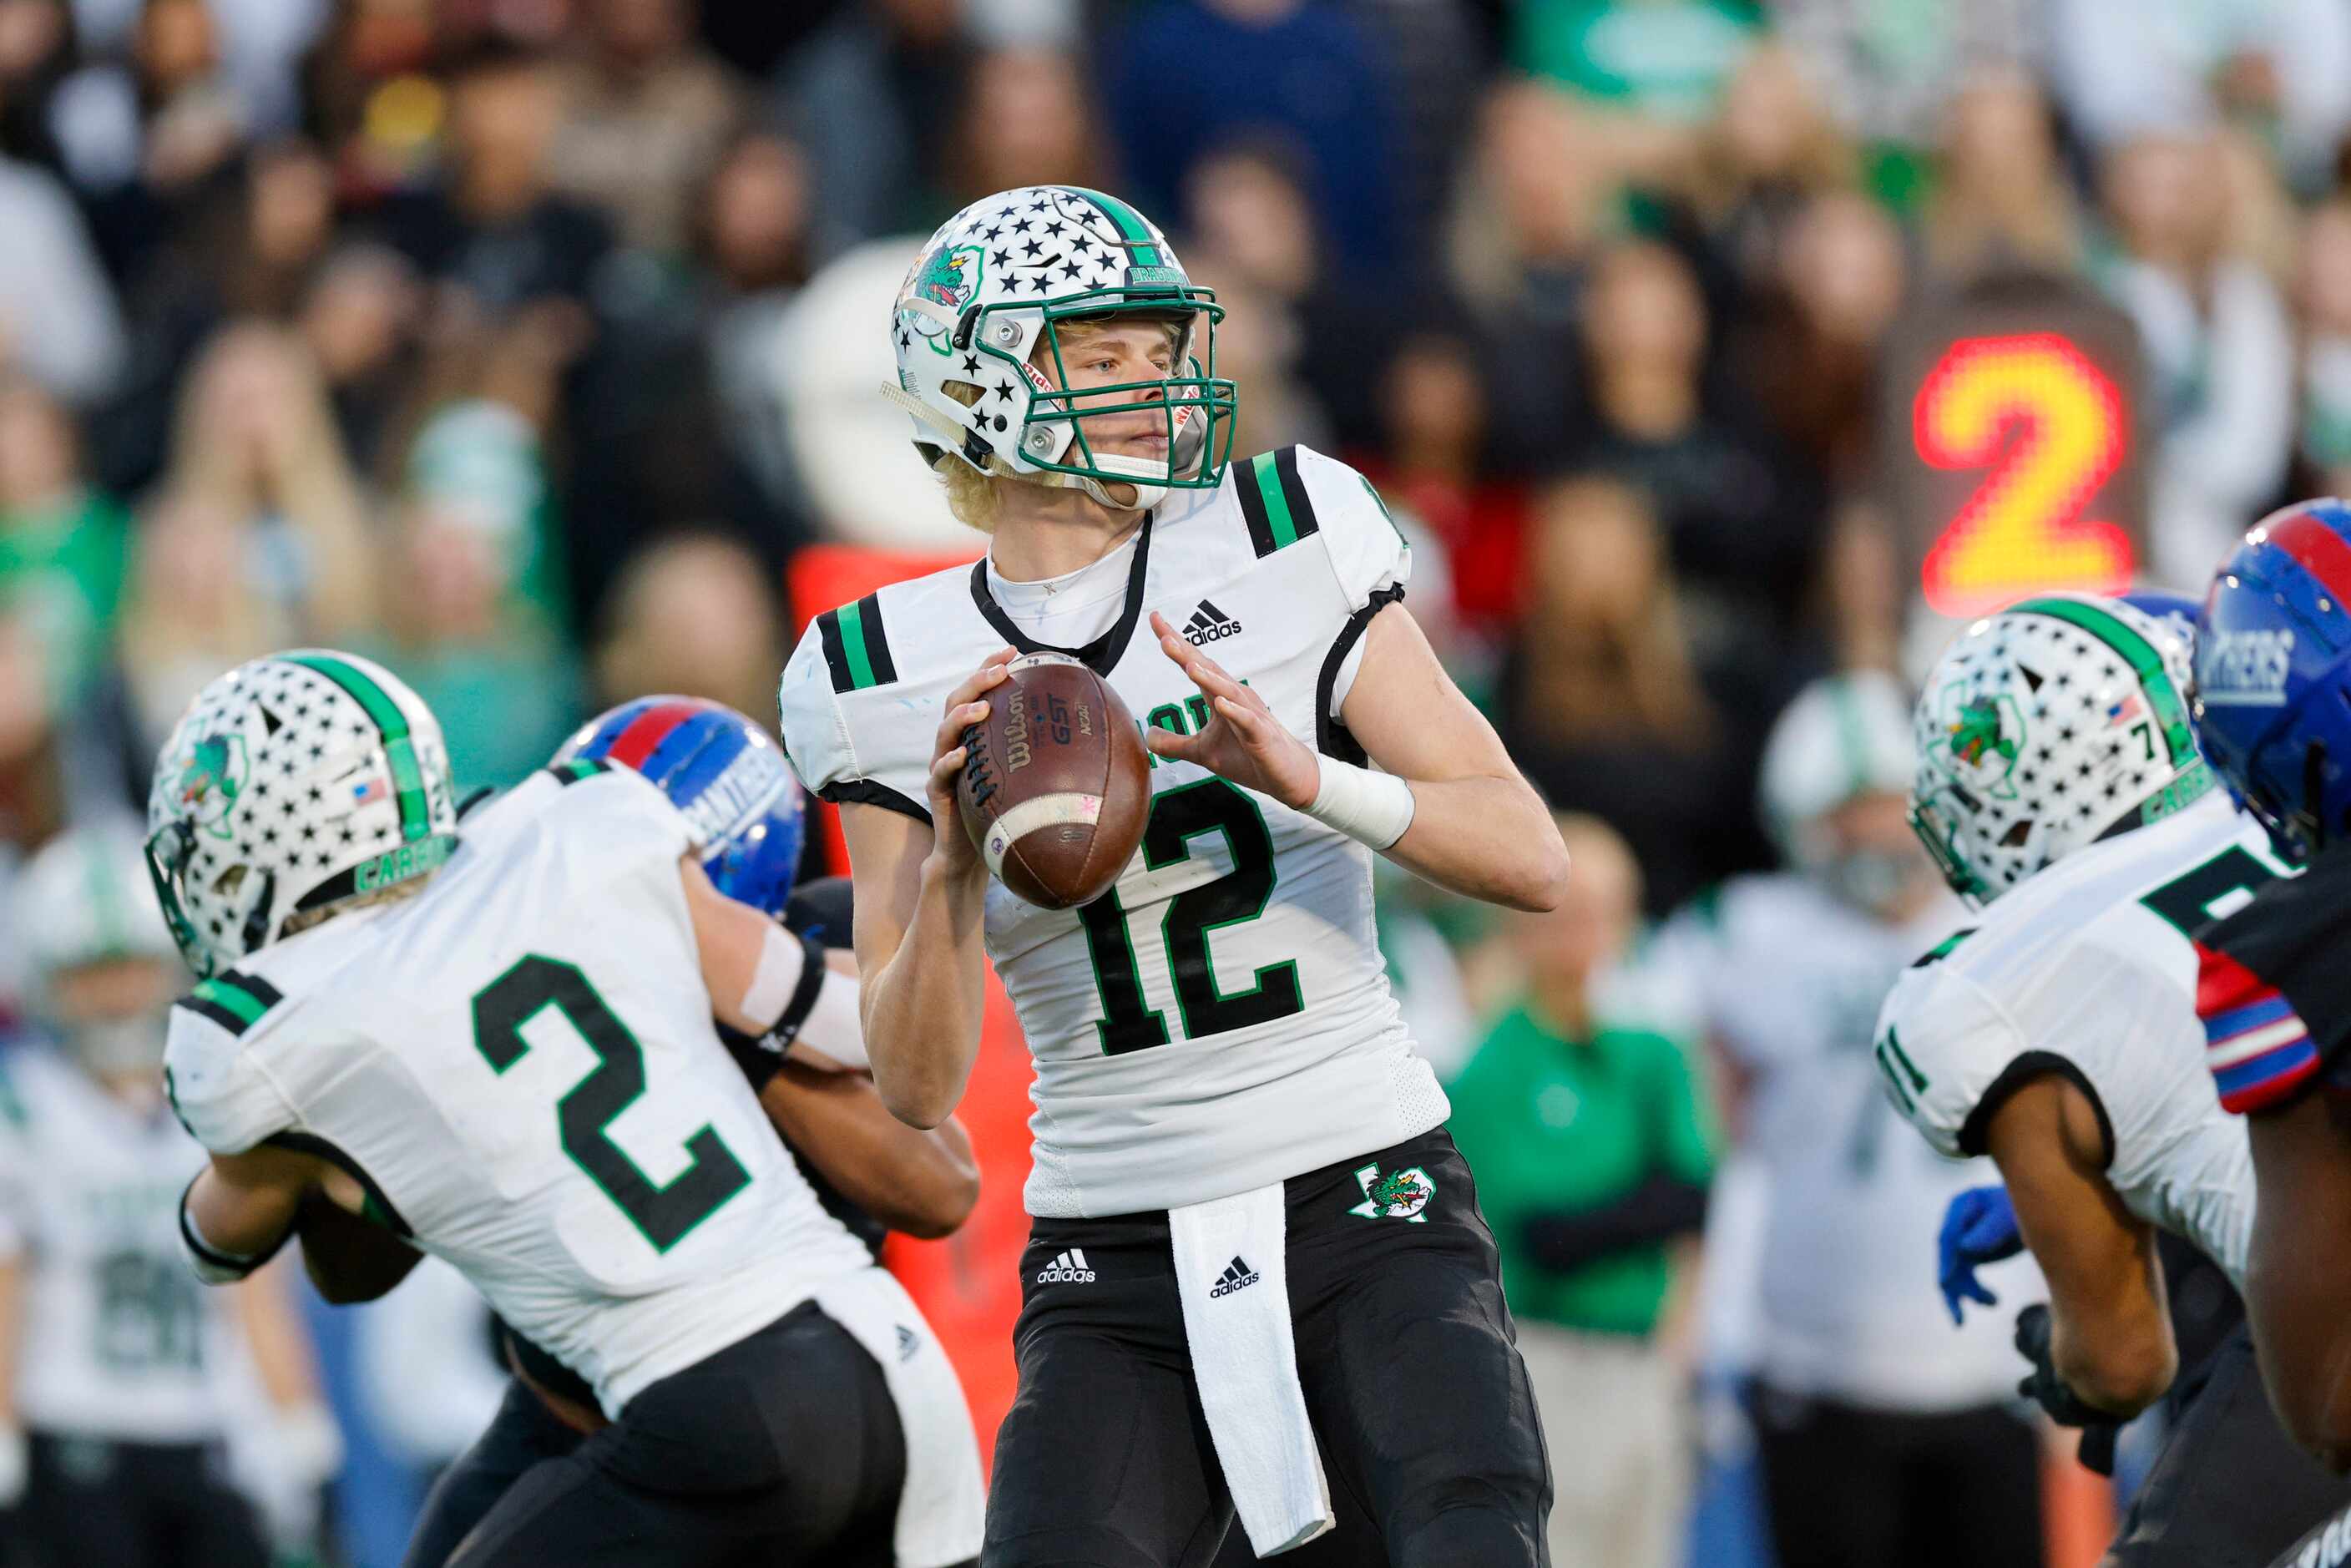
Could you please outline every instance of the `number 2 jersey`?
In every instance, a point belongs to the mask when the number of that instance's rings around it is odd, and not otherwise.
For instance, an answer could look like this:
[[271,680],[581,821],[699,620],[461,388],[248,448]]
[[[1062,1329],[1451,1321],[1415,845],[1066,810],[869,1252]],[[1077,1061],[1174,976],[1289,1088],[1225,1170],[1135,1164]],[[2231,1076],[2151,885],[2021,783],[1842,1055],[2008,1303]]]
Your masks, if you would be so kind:
[[159,1102],[148,1114],[108,1092],[69,1060],[43,1045],[21,1044],[0,1054],[0,1254],[19,1269],[23,1293],[14,1395],[17,1419],[34,1430],[136,1443],[186,1444],[220,1437],[231,1393],[225,1375],[237,1356],[228,1295],[199,1286],[186,1267],[177,1233],[178,1199],[205,1156]]
[[2178,815],[2084,849],[2032,877],[1988,908],[1980,925],[1955,936],[1901,975],[1881,1013],[1874,1056],[1889,1094],[1931,1145],[1948,1155],[1983,1154],[1990,1118],[2017,1088],[2052,1071],[2073,1080],[2092,1100],[2110,1154],[2105,1176],[2132,1214],[2192,1243],[2241,1284],[2254,1198],[2250,1155],[2241,1124],[2222,1113],[2204,1065],[2205,1035],[2196,1009],[2199,958],[2189,934],[2285,873],[2261,828],[2217,793]]
[[632,770],[578,761],[542,772],[465,821],[460,848],[415,897],[347,914],[256,953],[172,1009],[166,1078],[182,1120],[210,1150],[238,1153],[266,1142],[321,1155],[359,1179],[374,1218],[459,1269],[514,1330],[583,1376],[614,1416],[637,1391],[761,1329],[829,1281],[871,1265],[866,1249],[818,1204],[715,1031],[678,865],[691,846],[687,824],[659,789]]
[[[1415,1053],[1388,987],[1374,932],[1371,850],[1301,813],[1187,764],[1153,758],[1153,808],[1141,846],[1111,892],[1079,912],[1039,909],[992,881],[986,894],[986,949],[1011,998],[1037,1067],[1029,1212],[1049,1218],[1086,1218],[1180,1207],[1254,1188],[1426,1132],[1448,1113],[1432,1071]],[[1000,647],[1074,653],[1107,681],[1139,723],[1189,734],[1207,722],[1208,704],[1159,645],[1147,620],[1154,610],[1261,695],[1289,730],[1325,753],[1364,760],[1339,721],[1372,614],[1402,595],[1410,553],[1370,485],[1348,466],[1301,447],[1233,463],[1217,489],[1174,492],[1109,559],[1074,575],[1073,596],[1102,589],[1103,630],[1081,647],[1054,647],[1029,635],[1007,611],[987,560],[896,584],[816,618],[783,673],[779,699],[787,752],[807,787],[827,799],[894,809],[927,823],[926,774],[946,695]]]

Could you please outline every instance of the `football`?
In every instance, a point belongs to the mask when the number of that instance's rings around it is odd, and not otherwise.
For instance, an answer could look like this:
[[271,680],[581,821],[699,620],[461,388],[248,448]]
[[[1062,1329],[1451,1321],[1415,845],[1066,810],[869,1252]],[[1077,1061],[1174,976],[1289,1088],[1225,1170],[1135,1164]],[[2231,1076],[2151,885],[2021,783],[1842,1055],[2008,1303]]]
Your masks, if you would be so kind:
[[1088,903],[1110,889],[1140,843],[1150,803],[1149,759],[1138,730],[1121,700],[1089,666],[1065,654],[1038,653],[1017,658],[1008,666],[1008,677],[987,695],[988,715],[964,731],[967,759],[958,779],[957,800],[963,824],[994,875],[1021,899],[1048,909],[1066,909]]

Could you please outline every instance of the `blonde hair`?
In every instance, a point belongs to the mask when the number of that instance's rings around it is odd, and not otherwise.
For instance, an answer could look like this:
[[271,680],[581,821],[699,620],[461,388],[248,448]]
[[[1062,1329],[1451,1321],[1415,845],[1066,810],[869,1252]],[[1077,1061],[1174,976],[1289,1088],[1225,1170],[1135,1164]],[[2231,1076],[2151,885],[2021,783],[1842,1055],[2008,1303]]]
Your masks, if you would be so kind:
[[437,868],[346,901],[297,913],[288,916],[280,927],[279,939],[289,937],[313,928],[339,915],[404,901],[421,893],[438,873]]

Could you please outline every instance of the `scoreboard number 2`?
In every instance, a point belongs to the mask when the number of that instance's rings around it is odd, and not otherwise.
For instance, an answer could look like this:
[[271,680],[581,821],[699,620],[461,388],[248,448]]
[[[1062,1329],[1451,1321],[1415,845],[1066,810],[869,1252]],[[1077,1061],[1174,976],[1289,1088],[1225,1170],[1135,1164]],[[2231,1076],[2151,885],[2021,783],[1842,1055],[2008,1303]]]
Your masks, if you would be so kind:
[[1928,605],[1944,615],[1964,617],[1986,612],[2029,593],[2060,589],[2108,594],[2127,589],[2136,564],[2130,538],[2115,523],[2085,519],[2082,513],[2125,457],[2128,435],[2128,408],[2111,379],[2064,337],[2047,332],[1959,339],[1949,344],[1919,385],[1912,411],[1914,447],[1921,460],[1938,470],[1989,470],[1927,550],[1920,581]]

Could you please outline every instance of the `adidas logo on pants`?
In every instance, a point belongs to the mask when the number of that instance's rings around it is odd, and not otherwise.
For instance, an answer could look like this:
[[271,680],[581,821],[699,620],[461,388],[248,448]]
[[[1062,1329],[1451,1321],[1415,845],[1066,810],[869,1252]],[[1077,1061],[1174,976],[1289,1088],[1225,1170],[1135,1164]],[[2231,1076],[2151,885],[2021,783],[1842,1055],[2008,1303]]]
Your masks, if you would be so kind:
[[1087,1263],[1082,1249],[1072,1249],[1060,1254],[1036,1276],[1036,1284],[1045,1284],[1061,1282],[1093,1282],[1097,1274]]
[[1221,1298],[1259,1281],[1260,1275],[1251,1270],[1240,1257],[1236,1255],[1208,1293],[1213,1298]]

